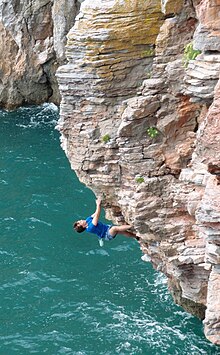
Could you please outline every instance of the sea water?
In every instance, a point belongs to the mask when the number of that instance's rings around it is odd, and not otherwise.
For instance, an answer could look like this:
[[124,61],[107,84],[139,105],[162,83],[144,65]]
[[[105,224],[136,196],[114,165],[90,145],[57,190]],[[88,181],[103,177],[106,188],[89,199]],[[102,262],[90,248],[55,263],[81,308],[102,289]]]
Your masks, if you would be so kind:
[[220,354],[220,349],[206,340],[203,334],[202,323],[174,303],[167,289],[166,278],[161,274],[153,270],[152,266],[141,259],[142,254],[137,242],[121,236],[110,242],[105,242],[104,247],[100,247],[95,236],[75,233],[72,229],[72,222],[87,216],[95,210],[94,194],[80,183],[71,168],[68,161],[60,146],[59,135],[55,128],[59,113],[56,106],[47,104],[40,107],[22,108],[13,112],[0,112],[0,145],[1,149],[0,170],[0,220],[1,226],[0,265],[1,269],[0,278],[0,355],[51,354],[93,355],[104,354],[143,354],[147,355],[174,354]]

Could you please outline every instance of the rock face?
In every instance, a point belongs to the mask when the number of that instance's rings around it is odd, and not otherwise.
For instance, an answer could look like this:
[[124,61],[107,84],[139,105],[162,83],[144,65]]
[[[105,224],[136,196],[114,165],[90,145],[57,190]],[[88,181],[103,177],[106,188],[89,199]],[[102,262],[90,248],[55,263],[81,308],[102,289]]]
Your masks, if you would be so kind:
[[[220,127],[220,97],[219,70],[220,66],[219,5],[216,0],[204,0],[196,3],[168,0],[164,2],[140,0],[85,0],[74,26],[69,33],[66,51],[68,63],[60,67],[57,73],[62,100],[59,129],[62,134],[62,146],[79,178],[98,195],[103,195],[107,217],[118,223],[125,221],[132,224],[136,232],[141,238],[140,244],[146,259],[167,276],[169,287],[175,301],[187,310],[203,319],[206,338],[220,346],[220,151],[219,147]],[[184,47],[191,42],[201,53],[194,60],[189,57],[187,68],[183,64]]]
[[58,104],[61,100],[55,75],[56,70],[59,65],[65,63],[64,46],[66,42],[66,34],[73,25],[75,17],[79,8],[79,2],[76,0],[43,0],[33,1],[25,0],[21,1],[9,0],[11,1],[1,0],[0,6],[0,106],[10,109],[23,104],[38,104],[46,101],[50,101]]

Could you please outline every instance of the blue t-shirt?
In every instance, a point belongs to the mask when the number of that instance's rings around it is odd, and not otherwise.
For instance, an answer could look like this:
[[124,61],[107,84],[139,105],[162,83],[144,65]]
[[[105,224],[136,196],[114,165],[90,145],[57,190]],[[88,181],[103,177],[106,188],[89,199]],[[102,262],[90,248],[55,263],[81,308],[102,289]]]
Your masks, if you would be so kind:
[[108,225],[101,223],[103,222],[98,221],[98,224],[96,226],[92,223],[93,217],[91,217],[91,216],[87,218],[86,221],[88,225],[86,229],[86,231],[97,235],[100,238],[104,238],[109,227]]

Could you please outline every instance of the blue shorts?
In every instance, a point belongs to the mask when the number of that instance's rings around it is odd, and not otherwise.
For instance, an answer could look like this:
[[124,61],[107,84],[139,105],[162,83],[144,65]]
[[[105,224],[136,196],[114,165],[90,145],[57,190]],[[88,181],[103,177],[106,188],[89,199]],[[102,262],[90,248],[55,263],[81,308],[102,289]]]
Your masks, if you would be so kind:
[[117,235],[113,236],[111,235],[109,231],[112,226],[113,225],[109,225],[107,230],[105,234],[102,239],[107,240],[105,241],[109,241],[115,238],[116,236]]

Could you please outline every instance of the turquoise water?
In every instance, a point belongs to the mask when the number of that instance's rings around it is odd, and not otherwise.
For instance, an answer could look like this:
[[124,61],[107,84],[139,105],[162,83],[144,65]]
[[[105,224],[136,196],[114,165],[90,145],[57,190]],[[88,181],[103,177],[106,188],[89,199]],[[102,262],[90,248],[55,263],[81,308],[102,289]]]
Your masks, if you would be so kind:
[[1,154],[0,167],[0,211],[1,234],[0,255],[1,265],[0,282],[0,355],[27,354],[72,354],[76,355],[105,354],[143,354],[147,355],[174,354],[220,354],[220,349],[214,346],[205,339],[202,329],[202,323],[174,304],[167,290],[165,277],[152,269],[151,265],[141,260],[141,252],[137,242],[120,236],[100,249],[96,237],[76,234],[72,231],[72,221],[89,215],[95,208],[93,193],[78,182],[59,144],[59,134],[54,128],[59,113],[54,105],[43,105],[42,107],[24,108],[12,113],[1,112],[0,139]]

